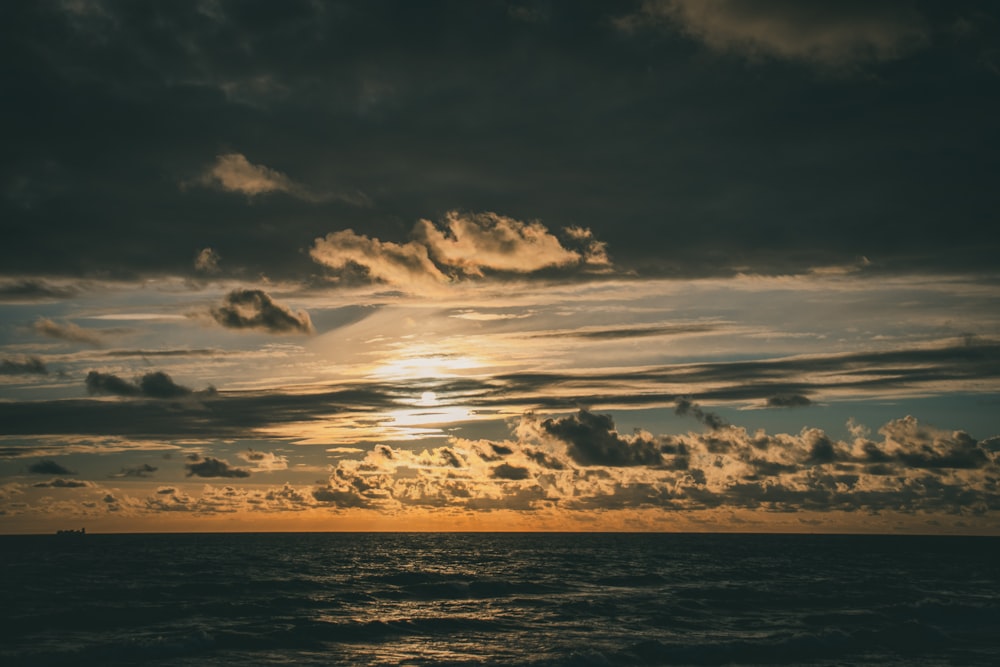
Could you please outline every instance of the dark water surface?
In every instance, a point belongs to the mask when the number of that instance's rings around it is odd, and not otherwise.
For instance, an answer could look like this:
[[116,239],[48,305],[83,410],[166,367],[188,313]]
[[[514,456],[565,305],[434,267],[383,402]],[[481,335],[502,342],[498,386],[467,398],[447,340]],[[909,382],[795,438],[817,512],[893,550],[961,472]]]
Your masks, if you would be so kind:
[[2,595],[0,665],[158,664],[163,665],[752,665],[1000,665],[1000,538],[632,534],[193,534],[189,535],[89,535],[80,540],[41,536],[0,536],[0,591]]

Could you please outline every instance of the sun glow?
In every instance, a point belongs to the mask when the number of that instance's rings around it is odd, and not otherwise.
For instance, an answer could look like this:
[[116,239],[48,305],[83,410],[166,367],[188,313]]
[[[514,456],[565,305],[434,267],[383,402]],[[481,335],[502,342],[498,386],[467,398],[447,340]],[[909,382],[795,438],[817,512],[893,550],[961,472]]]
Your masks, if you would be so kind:
[[452,350],[439,344],[400,344],[386,354],[385,358],[376,364],[369,375],[375,378],[389,380],[419,380],[433,378],[455,377],[468,374],[484,368],[489,364],[477,356],[458,349]]

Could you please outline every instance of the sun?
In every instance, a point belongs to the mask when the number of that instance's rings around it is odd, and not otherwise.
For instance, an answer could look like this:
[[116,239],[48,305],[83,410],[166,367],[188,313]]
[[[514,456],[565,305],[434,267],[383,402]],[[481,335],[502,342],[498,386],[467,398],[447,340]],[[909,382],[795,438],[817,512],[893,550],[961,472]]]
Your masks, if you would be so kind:
[[438,405],[438,402],[436,393],[432,391],[426,391],[421,394],[420,400],[416,405],[427,406],[431,406]]

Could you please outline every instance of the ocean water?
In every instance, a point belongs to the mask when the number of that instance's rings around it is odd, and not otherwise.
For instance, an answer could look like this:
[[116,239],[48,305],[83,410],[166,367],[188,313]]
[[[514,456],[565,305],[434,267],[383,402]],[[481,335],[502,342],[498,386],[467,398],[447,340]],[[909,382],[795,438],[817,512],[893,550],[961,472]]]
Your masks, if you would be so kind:
[[43,536],[0,536],[0,665],[750,665],[1000,665],[1000,542],[999,538],[646,534],[192,534],[184,535],[89,535],[80,540]]

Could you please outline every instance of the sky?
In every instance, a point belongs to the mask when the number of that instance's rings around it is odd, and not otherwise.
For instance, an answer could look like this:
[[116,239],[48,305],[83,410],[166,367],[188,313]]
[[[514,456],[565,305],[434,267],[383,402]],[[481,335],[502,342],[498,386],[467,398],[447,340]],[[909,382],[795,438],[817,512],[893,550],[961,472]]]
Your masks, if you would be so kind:
[[937,533],[1000,534],[1000,133],[1000,11],[992,2],[880,0],[408,1],[285,2],[28,0],[0,4],[0,240],[0,533],[34,533],[83,527],[93,532],[362,530],[568,530]]

